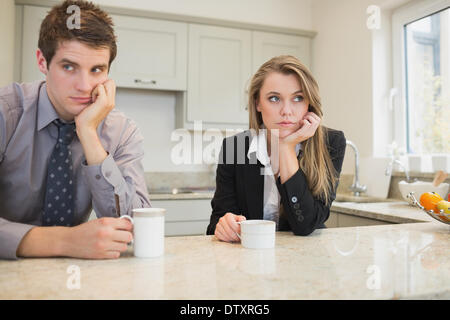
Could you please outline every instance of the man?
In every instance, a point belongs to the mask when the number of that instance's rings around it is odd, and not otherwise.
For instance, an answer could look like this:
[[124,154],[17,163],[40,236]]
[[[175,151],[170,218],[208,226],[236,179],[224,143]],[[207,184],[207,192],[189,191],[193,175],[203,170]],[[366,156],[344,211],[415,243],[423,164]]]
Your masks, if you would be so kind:
[[[0,89],[0,258],[64,256],[93,259],[118,258],[132,239],[132,224],[126,219],[120,219],[120,215],[131,214],[132,208],[150,207],[141,160],[143,156],[142,138],[135,124],[121,113],[114,110],[115,84],[108,76],[109,68],[116,55],[116,42],[111,18],[96,6],[86,1],[66,1],[51,9],[41,26],[37,54],[38,67],[46,76],[46,81],[19,84],[15,83]],[[69,28],[67,8],[72,5],[77,5],[81,13],[79,28]],[[99,219],[87,221],[93,207]]]

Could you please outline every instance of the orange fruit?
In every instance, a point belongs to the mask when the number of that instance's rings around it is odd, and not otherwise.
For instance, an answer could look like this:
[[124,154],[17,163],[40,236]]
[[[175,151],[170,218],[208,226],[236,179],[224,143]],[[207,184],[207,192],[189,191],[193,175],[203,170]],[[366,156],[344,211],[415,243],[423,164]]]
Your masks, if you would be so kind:
[[443,199],[440,195],[435,192],[425,192],[427,193],[423,193],[420,197],[420,203],[427,211],[432,210],[436,213],[439,213],[439,210],[437,208],[437,203]]

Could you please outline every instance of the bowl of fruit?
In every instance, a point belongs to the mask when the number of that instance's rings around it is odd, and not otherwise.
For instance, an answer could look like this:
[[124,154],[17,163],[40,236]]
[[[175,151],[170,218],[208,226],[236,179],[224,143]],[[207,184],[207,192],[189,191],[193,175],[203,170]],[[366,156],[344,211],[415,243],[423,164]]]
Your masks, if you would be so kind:
[[[415,206],[427,213],[431,217],[443,223],[450,224],[450,202],[443,199],[438,193],[434,192],[426,192],[421,195],[418,202],[416,198],[414,192],[410,192],[407,196],[409,200],[411,205]],[[450,195],[449,198],[450,201]]]

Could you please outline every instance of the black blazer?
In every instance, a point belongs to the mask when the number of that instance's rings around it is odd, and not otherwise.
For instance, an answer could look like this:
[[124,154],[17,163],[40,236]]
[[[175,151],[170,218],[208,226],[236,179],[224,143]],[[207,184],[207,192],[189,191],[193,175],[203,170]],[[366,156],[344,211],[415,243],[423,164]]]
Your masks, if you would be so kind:
[[[211,202],[212,212],[207,230],[207,235],[213,235],[219,219],[227,212],[243,215],[248,219],[263,219],[264,177],[261,173],[261,169],[265,167],[256,159],[256,155],[252,152],[252,158],[248,160],[247,155],[251,139],[250,129],[223,140],[216,177],[216,191]],[[330,205],[326,206],[322,200],[313,197],[307,185],[307,181],[304,172],[300,169],[282,185],[279,177],[276,181],[285,213],[284,218],[280,217],[278,230],[283,231],[292,230],[295,235],[308,235],[318,228],[325,228],[324,223],[329,217],[331,203],[336,197],[335,193],[331,194]],[[325,127],[327,145],[333,164],[338,174],[340,174],[344,157],[346,145],[346,140],[343,132]]]

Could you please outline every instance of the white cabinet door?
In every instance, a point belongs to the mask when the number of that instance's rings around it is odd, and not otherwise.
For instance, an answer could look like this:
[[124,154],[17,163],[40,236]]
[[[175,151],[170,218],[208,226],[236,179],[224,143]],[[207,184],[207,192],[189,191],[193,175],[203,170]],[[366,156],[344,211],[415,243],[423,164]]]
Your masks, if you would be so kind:
[[165,235],[168,236],[195,235],[205,235],[212,211],[211,206],[211,199],[196,199],[194,200],[151,200],[152,207],[165,208],[166,210],[165,223]]
[[334,228],[338,227],[338,213],[334,212],[331,211],[329,217],[325,223],[324,223],[327,228]]
[[[187,54],[187,24],[184,23],[116,15],[111,15],[115,25],[114,29],[117,36],[117,44],[118,48],[117,55],[111,66],[110,77],[115,80],[117,87],[157,89],[162,90],[186,90]],[[46,78],[38,69],[36,59],[36,52],[38,44],[40,25],[50,9],[46,7],[24,6],[23,19],[21,82],[27,82]]]
[[45,75],[39,71],[36,56],[36,52],[38,48],[38,44],[40,25],[50,9],[46,7],[24,6],[23,15],[22,53],[21,62],[21,82],[29,82],[37,80],[45,80]]
[[198,120],[208,123],[227,124],[248,124],[248,113],[246,109],[247,99],[245,93],[246,86],[251,76],[251,31],[229,28],[202,25],[190,24],[189,29],[188,87],[187,100],[187,122]]
[[382,225],[393,224],[391,223],[374,219],[355,216],[347,214],[339,213],[338,218],[338,227],[348,227],[361,226]]
[[164,90],[186,90],[187,54],[187,24],[185,23],[116,15],[111,15],[114,22],[118,49],[117,56],[111,67],[111,76],[115,81],[118,87],[159,89]]
[[296,57],[305,65],[310,69],[310,58],[311,42],[310,38],[298,36],[255,31],[253,33],[253,72],[256,72],[262,64],[273,57],[280,55],[292,55]]

